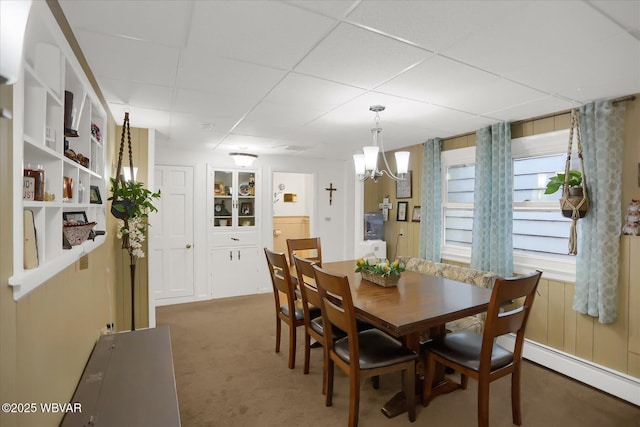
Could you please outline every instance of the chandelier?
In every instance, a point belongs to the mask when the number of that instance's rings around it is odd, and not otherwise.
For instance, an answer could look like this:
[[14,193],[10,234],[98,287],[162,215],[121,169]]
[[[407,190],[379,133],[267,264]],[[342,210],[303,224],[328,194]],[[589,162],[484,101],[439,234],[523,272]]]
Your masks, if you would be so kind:
[[[379,113],[385,110],[385,106],[379,105],[373,105],[368,109],[376,113],[375,118],[376,127],[371,129],[373,137],[373,145],[362,147],[363,153],[353,155],[356,174],[362,182],[372,178],[374,182],[377,182],[378,178],[385,174],[394,181],[401,181],[405,179],[408,171],[408,166],[410,153],[407,151],[399,151],[395,153],[397,172],[395,175],[391,172],[384,149],[382,138],[382,128],[379,127],[380,118]],[[378,154],[381,150],[386,169],[379,171],[377,166]]]

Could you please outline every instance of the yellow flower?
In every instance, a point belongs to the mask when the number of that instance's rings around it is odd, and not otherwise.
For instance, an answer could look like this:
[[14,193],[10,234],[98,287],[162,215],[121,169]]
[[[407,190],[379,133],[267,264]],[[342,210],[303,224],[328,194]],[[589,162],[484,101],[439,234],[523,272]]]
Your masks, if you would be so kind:
[[392,263],[392,268],[398,268],[399,264],[399,263],[397,260]]

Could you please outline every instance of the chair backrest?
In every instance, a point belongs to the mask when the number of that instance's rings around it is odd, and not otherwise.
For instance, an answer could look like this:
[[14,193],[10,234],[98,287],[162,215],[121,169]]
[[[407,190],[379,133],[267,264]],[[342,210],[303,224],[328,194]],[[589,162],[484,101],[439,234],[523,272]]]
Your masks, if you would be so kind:
[[[359,352],[358,333],[356,323],[356,319],[351,292],[347,276],[330,273],[325,271],[317,265],[313,265],[315,275],[315,279],[321,301],[321,308],[323,319],[323,325],[325,329],[324,335],[328,337],[333,336],[333,325],[338,328],[347,333],[349,345],[350,360],[355,361],[356,367],[351,364],[351,368],[358,368]],[[333,351],[333,340],[328,339],[326,345],[329,352]]]
[[296,253],[292,255],[294,262],[298,281],[298,285],[301,294],[306,317],[309,313],[308,306],[310,304],[319,308],[321,307],[321,302],[320,297],[315,280],[313,265],[317,263],[315,261],[299,257]]
[[294,265],[292,254],[300,252],[299,255],[304,258],[315,261],[321,266],[322,262],[321,245],[320,238],[317,237],[309,238],[287,239],[287,245],[290,265]]
[[[513,354],[514,360],[519,360],[521,356],[525,330],[540,278],[542,274],[539,270],[529,275],[510,278],[497,278],[493,287],[484,328],[481,355],[481,366],[490,366],[492,346],[496,337],[509,333],[516,333],[516,341]],[[508,311],[501,311],[502,308],[524,297],[523,305]]]
[[263,248],[265,253],[268,265],[274,293],[276,308],[278,311],[280,304],[280,298],[279,291],[285,294],[287,298],[287,304],[289,308],[289,313],[294,313],[294,304],[295,296],[293,283],[290,274],[285,254],[273,252],[267,248]]

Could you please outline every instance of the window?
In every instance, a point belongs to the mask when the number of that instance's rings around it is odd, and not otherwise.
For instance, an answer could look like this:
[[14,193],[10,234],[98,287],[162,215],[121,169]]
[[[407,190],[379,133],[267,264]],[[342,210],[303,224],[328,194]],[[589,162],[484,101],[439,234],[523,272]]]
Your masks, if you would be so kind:
[[[513,169],[514,173],[513,220],[514,267],[515,273],[527,273],[536,268],[544,269],[546,277],[561,280],[575,280],[575,258],[567,255],[568,242],[571,220],[563,217],[559,211],[559,194],[544,195],[547,179],[565,168],[566,151],[568,130],[535,136],[512,140]],[[465,262],[470,261],[473,219],[475,163],[475,147],[442,152],[443,194],[443,239],[442,258]]]

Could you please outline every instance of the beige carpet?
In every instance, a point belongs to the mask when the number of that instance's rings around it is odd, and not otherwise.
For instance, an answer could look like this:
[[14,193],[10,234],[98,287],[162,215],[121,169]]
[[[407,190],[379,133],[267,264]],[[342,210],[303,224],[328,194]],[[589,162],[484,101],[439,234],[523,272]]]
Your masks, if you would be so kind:
[[[346,377],[336,368],[333,407],[325,407],[321,391],[322,349],[312,349],[310,375],[303,375],[303,328],[298,328],[298,344],[295,370],[287,369],[288,342],[286,325],[283,325],[282,352],[275,354],[275,316],[272,293],[161,307],[157,307],[157,324],[170,326],[179,405],[183,427],[238,426],[282,427],[317,426],[333,427],[346,425],[348,412],[348,382]],[[524,427],[640,427],[640,408],[605,394],[531,363],[525,363],[523,368],[522,411]],[[380,390],[374,390],[368,380],[362,386],[359,426],[389,426],[471,427],[476,425],[476,381],[469,380],[469,389],[438,397],[426,408],[418,405],[416,423],[410,423],[406,414],[388,420],[380,411],[382,404],[400,390],[401,382],[399,374],[382,377]],[[490,412],[490,426],[495,427],[512,426],[510,403],[510,382],[507,377],[491,383]]]

